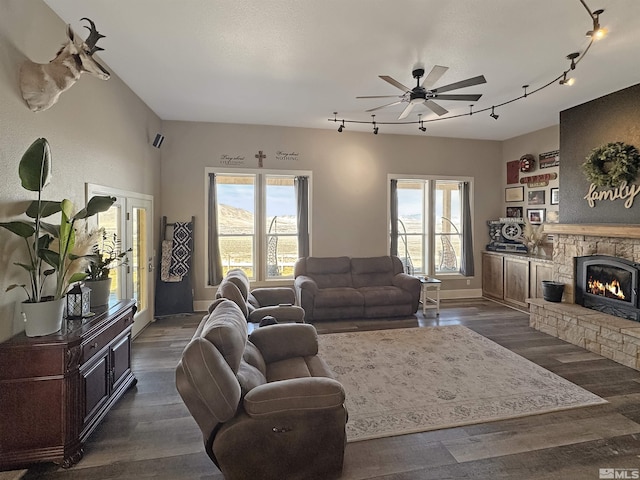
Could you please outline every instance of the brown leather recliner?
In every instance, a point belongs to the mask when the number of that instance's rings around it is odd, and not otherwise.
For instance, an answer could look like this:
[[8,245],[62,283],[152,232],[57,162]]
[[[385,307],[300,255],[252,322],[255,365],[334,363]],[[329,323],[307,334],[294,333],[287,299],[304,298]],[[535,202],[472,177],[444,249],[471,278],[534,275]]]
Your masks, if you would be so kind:
[[247,322],[239,307],[229,299],[219,299],[212,304],[186,348],[176,369],[177,389],[202,432],[206,451],[227,479],[328,479],[340,477],[342,469],[346,439],[345,428],[347,414],[344,404],[345,394],[342,385],[333,379],[326,363],[318,355],[317,333],[313,325],[296,323],[280,324],[258,328],[247,339]]

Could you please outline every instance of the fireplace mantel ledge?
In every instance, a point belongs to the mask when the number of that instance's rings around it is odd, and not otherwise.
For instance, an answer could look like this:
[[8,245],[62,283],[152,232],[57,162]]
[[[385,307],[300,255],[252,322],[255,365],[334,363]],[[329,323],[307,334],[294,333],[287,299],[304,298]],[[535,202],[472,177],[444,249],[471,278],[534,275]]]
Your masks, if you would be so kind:
[[544,224],[544,233],[553,234],[581,235],[590,236],[629,238],[640,239],[640,224],[631,225],[621,224]]

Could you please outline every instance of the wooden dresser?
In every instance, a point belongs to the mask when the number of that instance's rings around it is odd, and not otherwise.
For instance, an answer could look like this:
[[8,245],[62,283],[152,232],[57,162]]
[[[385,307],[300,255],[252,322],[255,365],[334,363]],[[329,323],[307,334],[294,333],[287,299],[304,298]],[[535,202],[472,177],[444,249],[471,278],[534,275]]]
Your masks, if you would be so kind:
[[95,310],[95,316],[83,320],[64,320],[62,331],[48,336],[28,338],[23,332],[0,344],[0,470],[15,468],[38,462],[52,461],[68,468],[81,459],[83,443],[117,400],[136,380],[131,370],[131,330],[136,309],[135,300],[125,300]]

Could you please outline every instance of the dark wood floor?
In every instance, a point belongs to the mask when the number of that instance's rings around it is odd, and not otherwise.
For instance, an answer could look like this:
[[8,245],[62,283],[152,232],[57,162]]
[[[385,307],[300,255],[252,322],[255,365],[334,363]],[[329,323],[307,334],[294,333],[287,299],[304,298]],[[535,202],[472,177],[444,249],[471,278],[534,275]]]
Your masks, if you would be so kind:
[[[316,325],[320,333],[361,330],[459,324],[464,325],[538,364],[608,400],[609,404],[451,429],[352,443],[347,445],[343,479],[411,480],[424,479],[599,479],[599,468],[635,468],[640,466],[640,373],[528,327],[528,315],[486,300],[443,301],[440,318],[432,311],[408,320],[323,322]],[[31,468],[21,477],[27,479],[113,479],[134,478],[195,479],[201,478],[221,480],[222,476],[203,451],[201,434],[174,388],[174,369],[182,350],[192,335],[202,315],[159,320],[149,326],[133,343],[133,366],[138,382],[107,416],[88,441],[84,459],[72,469],[64,470],[50,464]]]

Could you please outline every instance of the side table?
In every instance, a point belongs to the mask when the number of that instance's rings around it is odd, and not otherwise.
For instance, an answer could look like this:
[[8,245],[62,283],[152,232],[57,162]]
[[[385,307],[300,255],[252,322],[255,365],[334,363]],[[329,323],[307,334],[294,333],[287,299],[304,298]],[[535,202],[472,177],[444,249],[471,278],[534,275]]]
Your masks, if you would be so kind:
[[[420,300],[422,304],[423,315],[426,315],[427,309],[436,309],[436,316],[439,316],[440,302],[440,296],[441,280],[435,278],[422,276],[418,277],[421,283],[421,293]],[[435,290],[435,298],[429,296],[429,290]]]

